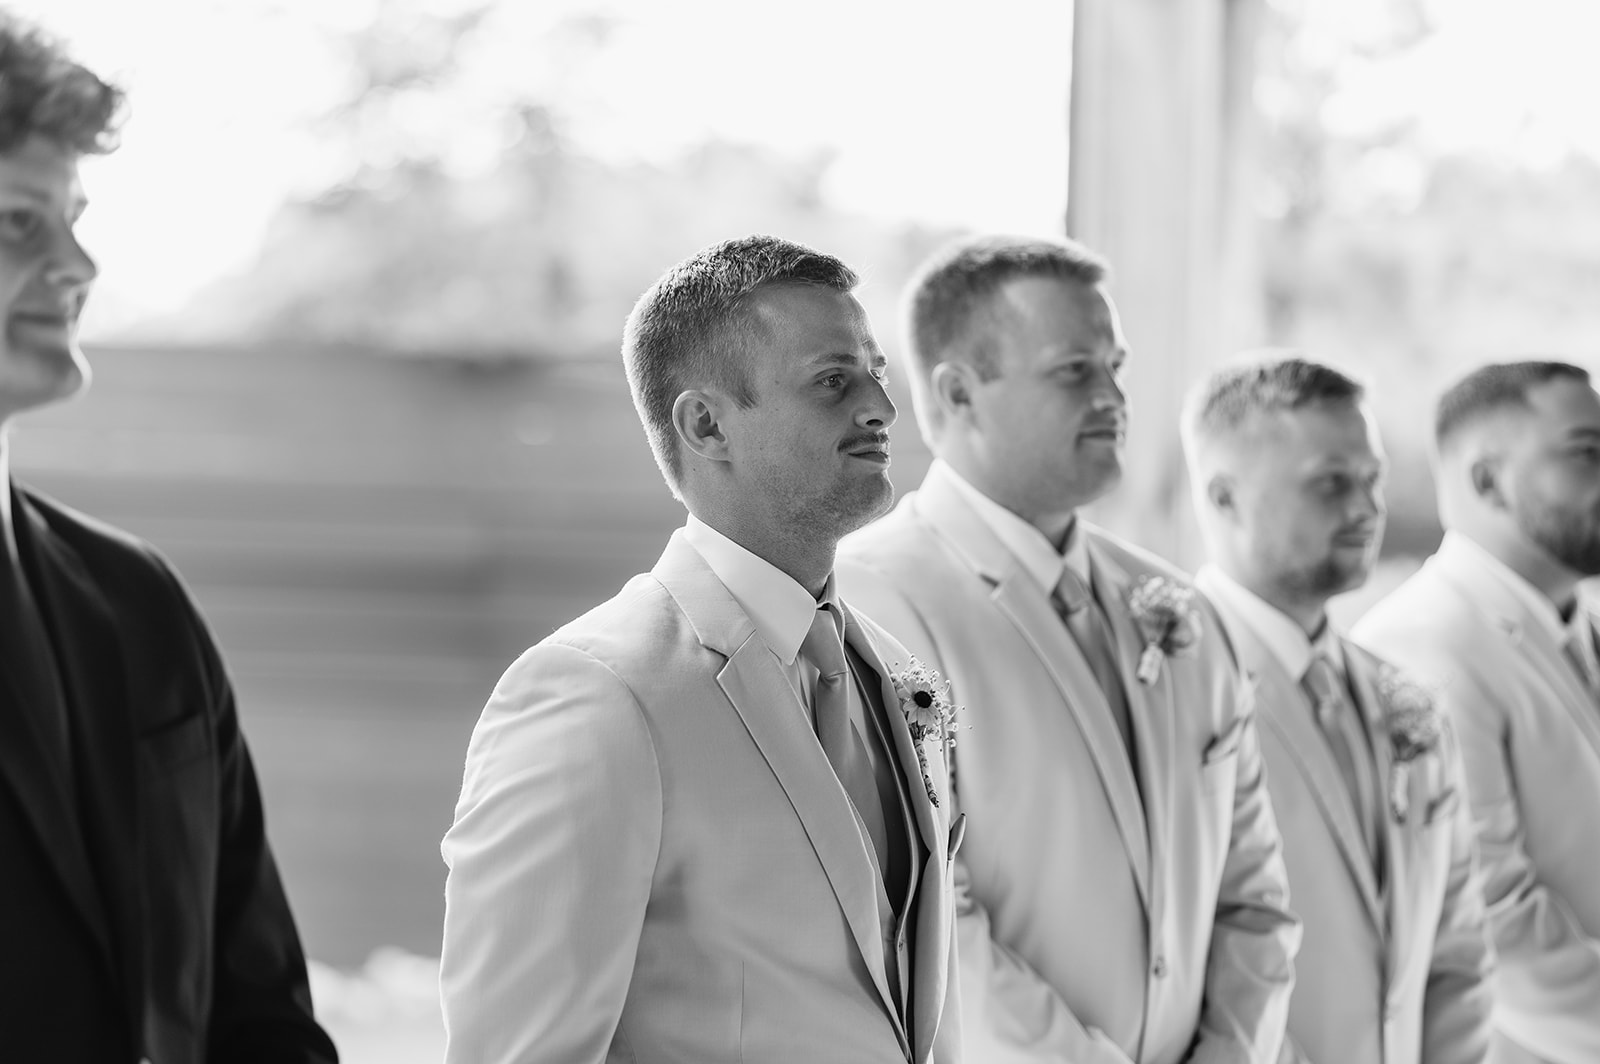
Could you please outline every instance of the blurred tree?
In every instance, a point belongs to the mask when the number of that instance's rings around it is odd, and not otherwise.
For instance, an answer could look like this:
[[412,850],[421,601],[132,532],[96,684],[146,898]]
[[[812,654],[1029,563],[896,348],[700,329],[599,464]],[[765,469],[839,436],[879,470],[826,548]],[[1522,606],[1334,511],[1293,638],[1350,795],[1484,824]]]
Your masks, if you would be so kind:
[[1392,461],[1388,554],[1430,552],[1440,534],[1427,458],[1434,398],[1447,383],[1479,363],[1523,357],[1562,357],[1598,368],[1593,355],[1600,315],[1589,286],[1600,273],[1600,165],[1574,150],[1540,167],[1489,153],[1441,149],[1398,94],[1383,91],[1417,77],[1434,31],[1422,0],[1388,0],[1351,5],[1338,0],[1273,0],[1257,90],[1264,125],[1259,183],[1266,343],[1300,348],[1359,370],[1376,386],[1372,395]]
[[602,53],[616,22],[597,16],[562,19],[518,45],[540,76],[510,82],[488,77],[479,68],[488,41],[500,56],[508,50],[495,5],[480,3],[442,14],[421,9],[411,0],[384,0],[372,22],[337,40],[349,73],[347,91],[318,126],[331,151],[345,152],[344,177],[316,197],[283,205],[252,270],[215,286],[163,327],[192,339],[361,346],[401,353],[490,360],[614,353],[631,303],[664,268],[708,242],[761,230],[808,242],[873,269],[862,298],[883,332],[892,331],[892,302],[910,266],[947,233],[845,215],[829,206],[823,187],[832,158],[819,151],[796,157],[749,145],[708,141],[664,163],[604,160],[575,148],[565,129],[586,101],[563,89],[588,60]]

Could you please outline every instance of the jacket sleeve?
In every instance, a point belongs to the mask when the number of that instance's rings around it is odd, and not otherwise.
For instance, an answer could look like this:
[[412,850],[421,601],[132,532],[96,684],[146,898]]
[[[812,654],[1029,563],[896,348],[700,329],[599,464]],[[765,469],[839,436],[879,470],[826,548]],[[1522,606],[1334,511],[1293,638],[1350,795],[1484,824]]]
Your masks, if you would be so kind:
[[331,1064],[338,1059],[332,1042],[314,1018],[303,949],[266,835],[261,795],[250,752],[241,732],[234,695],[215,643],[174,573],[160,563],[187,613],[190,636],[198,652],[200,686],[213,724],[219,792],[219,831],[213,918],[213,979],[206,1060],[250,1064]]
[[1448,770],[1445,779],[1456,804],[1444,829],[1451,832],[1449,871],[1434,943],[1424,1002],[1422,1058],[1444,1064],[1478,1064],[1487,1058],[1490,1044],[1493,995],[1489,980],[1494,963],[1486,927],[1482,888],[1459,751],[1450,728],[1442,751]]
[[1496,687],[1464,671],[1456,682],[1443,685],[1443,697],[1459,738],[1482,871],[1489,926],[1499,963],[1495,978],[1495,1025],[1538,1056],[1558,1063],[1600,1060],[1600,941],[1586,933],[1564,899],[1542,881],[1523,843],[1525,837],[1516,786],[1516,751]]
[[1235,714],[1247,717],[1240,738],[1230,846],[1222,873],[1206,971],[1206,987],[1197,1041],[1188,1059],[1195,1064],[1247,1061],[1266,1063],[1278,1058],[1285,1031],[1293,979],[1293,961],[1301,940],[1301,922],[1291,911],[1281,840],[1269,800],[1261,752],[1250,697],[1235,669],[1229,685],[1234,692]]
[[441,977],[447,1064],[517,1064],[534,1059],[586,1064],[605,1062],[627,998],[660,842],[662,803],[659,769],[645,720],[630,690],[608,667],[580,649],[547,643],[529,650],[503,677],[485,708],[468,747],[461,796],[441,849],[448,869]]

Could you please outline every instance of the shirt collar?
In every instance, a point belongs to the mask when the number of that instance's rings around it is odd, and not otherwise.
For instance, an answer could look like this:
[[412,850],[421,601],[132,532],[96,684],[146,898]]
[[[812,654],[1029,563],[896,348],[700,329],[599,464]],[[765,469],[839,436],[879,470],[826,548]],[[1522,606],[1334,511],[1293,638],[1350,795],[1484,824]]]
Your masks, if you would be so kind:
[[1090,561],[1085,539],[1081,533],[1081,522],[1075,517],[1064,551],[1059,552],[1038,528],[983,493],[940,458],[933,463],[940,475],[947,477],[984,523],[1020,563],[1029,577],[1049,595],[1054,593],[1064,567],[1070,568],[1087,586],[1090,581]]
[[1466,553],[1477,561],[1480,572],[1491,579],[1513,597],[1558,646],[1567,638],[1568,630],[1553,602],[1524,578],[1482,546],[1467,536],[1455,531],[1447,531],[1444,538],[1446,546],[1453,550]]
[[1341,676],[1346,672],[1341,644],[1330,622],[1326,621],[1314,641],[1309,637],[1295,620],[1245,587],[1215,565],[1205,565],[1207,593],[1222,600],[1241,618],[1293,680],[1300,682],[1316,653],[1325,655]]
[[[757,634],[786,667],[794,664],[820,602],[790,576],[694,516],[690,514],[684,529],[685,537],[701,556],[753,623]],[[821,601],[837,604],[834,576],[830,574],[824,588]]]

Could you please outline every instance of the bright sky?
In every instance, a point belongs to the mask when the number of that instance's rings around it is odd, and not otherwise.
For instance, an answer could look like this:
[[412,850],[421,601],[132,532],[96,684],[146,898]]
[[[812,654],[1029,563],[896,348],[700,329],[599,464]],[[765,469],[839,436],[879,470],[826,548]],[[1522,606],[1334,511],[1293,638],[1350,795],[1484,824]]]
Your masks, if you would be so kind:
[[[829,191],[840,205],[877,214],[1013,231],[1057,232],[1064,211],[1071,4],[1068,0],[988,0],[983,6],[940,0],[816,0],[802,7],[731,0],[509,0],[462,89],[490,99],[505,85],[537,89],[559,78],[583,148],[609,156],[657,158],[709,135],[749,140],[797,151],[824,145],[838,153]],[[180,305],[209,280],[249,262],[273,208],[286,196],[316,190],[347,158],[305,127],[338,93],[343,75],[328,33],[370,20],[380,0],[11,0],[9,6],[68,39],[80,59],[131,89],[134,112],[119,153],[85,165],[93,206],[80,228],[103,271],[84,326],[90,337]],[[1600,5],[1585,0],[1436,0],[1428,5],[1439,32],[1402,66],[1359,70],[1329,114],[1355,125],[1396,113],[1417,115],[1430,142],[1442,149],[1476,148],[1541,165],[1574,146],[1600,156],[1600,126],[1589,113],[1600,94],[1600,67],[1589,54],[1600,33]],[[565,16],[599,11],[620,17],[620,29],[599,52],[552,50],[542,33]],[[1304,0],[1304,7],[1334,35],[1357,35],[1383,0]],[[920,145],[954,141],[962,147],[936,173],[906,168]],[[459,165],[482,165],[498,145],[490,134],[461,142]],[[461,8],[466,0],[415,0],[428,11]]]

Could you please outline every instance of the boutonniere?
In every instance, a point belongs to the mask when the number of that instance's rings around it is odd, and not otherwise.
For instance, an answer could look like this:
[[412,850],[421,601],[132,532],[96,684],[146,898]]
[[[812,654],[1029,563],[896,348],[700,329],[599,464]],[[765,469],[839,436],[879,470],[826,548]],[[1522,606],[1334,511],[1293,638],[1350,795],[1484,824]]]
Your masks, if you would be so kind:
[[905,671],[897,671],[898,662],[890,671],[890,679],[907,723],[930,802],[936,806],[940,805],[938,796],[928,771],[927,744],[937,742],[947,757],[956,740],[956,718],[959,708],[952,703],[950,684],[912,655]]
[[1157,679],[1164,658],[1182,655],[1191,650],[1201,637],[1199,612],[1194,605],[1194,589],[1163,577],[1148,577],[1135,588],[1129,601],[1132,616],[1145,642],[1139,661],[1136,675],[1141,683],[1149,686]]
[[1438,749],[1443,736],[1443,719],[1429,690],[1393,667],[1385,667],[1379,675],[1378,692],[1384,713],[1383,724],[1390,741],[1392,754],[1388,793],[1391,812],[1398,823],[1405,824],[1409,810],[1409,781],[1412,764]]

